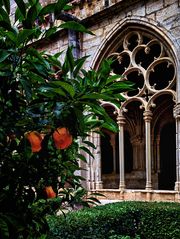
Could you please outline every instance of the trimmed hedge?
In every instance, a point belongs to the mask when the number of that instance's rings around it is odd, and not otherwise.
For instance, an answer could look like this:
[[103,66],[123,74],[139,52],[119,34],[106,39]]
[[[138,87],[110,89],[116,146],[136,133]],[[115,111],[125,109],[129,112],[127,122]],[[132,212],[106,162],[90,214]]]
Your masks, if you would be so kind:
[[51,239],[129,239],[133,238],[140,239],[180,239],[180,203],[146,202],[119,202],[117,203],[108,204],[88,209],[84,209],[66,214],[66,216],[56,216],[48,218],[51,233],[48,238]]

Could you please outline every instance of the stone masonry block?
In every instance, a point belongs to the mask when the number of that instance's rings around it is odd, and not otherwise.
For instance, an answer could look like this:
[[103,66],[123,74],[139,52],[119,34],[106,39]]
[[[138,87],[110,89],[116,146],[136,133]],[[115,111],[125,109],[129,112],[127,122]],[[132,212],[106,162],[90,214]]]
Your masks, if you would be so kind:
[[137,8],[132,9],[132,15],[135,16],[133,15],[140,16],[145,16],[145,5],[143,4],[139,4],[139,6],[135,7]]
[[177,7],[177,1],[175,4],[171,5],[170,5],[167,7],[162,9],[156,13],[156,20],[169,28],[170,23],[171,24],[175,24],[173,22],[175,19],[172,21],[172,17],[173,17],[177,18],[180,13],[180,8]]
[[148,1],[146,4],[146,14],[150,14],[154,12],[156,12],[163,8],[163,0],[151,0],[153,1]]
[[164,5],[165,7],[173,4],[176,2],[178,2],[178,0],[164,0]]

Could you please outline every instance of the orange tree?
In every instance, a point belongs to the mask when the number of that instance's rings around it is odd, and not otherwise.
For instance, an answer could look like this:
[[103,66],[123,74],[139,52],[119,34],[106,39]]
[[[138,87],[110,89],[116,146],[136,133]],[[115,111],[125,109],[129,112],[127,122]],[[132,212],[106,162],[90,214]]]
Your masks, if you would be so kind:
[[39,51],[32,43],[42,38],[46,39],[60,28],[65,28],[88,32],[84,27],[76,23],[67,22],[59,26],[53,26],[44,32],[40,26],[44,23],[46,14],[52,13],[56,14],[69,8],[65,0],[60,0],[44,7],[36,0],[15,0],[17,7],[14,21],[10,15],[10,0],[0,0],[0,123],[0,238],[14,238],[45,238],[48,231],[46,215],[56,213],[63,203],[63,198],[58,196],[59,189],[63,190],[67,182],[73,189],[81,184],[81,178],[73,173],[80,169],[78,165],[78,159],[85,160],[84,156],[79,153],[81,148],[90,154],[88,147],[81,147],[76,139],[80,138],[88,146],[95,147],[86,140],[89,131],[103,127],[117,132],[117,127],[100,104],[100,99],[118,104],[122,99],[121,92],[130,89],[130,84],[126,81],[117,81],[121,76],[110,76],[111,60],[104,61],[98,71],[91,70],[87,71],[82,68],[86,58],[74,59],[72,53],[72,49],[68,48],[63,62],[59,61],[60,52],[54,55]]

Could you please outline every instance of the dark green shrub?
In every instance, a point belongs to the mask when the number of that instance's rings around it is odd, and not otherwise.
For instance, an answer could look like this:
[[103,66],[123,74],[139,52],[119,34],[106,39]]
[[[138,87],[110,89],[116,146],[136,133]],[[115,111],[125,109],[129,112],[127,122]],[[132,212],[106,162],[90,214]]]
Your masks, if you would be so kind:
[[165,203],[129,202],[120,202],[118,203],[109,204],[88,209],[85,209],[74,212],[68,213],[65,217],[63,216],[52,217],[48,219],[51,232],[49,238],[58,239],[87,239],[85,238],[94,239],[128,239],[132,238],[141,239],[180,239],[180,205],[177,203]]

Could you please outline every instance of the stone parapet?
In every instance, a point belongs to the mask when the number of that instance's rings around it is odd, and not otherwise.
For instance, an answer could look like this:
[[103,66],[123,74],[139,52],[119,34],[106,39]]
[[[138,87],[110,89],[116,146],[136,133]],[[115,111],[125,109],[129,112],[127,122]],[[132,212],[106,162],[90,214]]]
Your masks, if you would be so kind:
[[179,193],[174,191],[148,190],[136,190],[126,189],[122,191],[118,189],[101,189],[94,192],[102,194],[106,197],[98,197],[99,200],[103,202],[104,199],[107,203],[108,201],[110,202],[114,200],[121,201],[146,201],[151,202],[155,201],[160,202],[160,201],[169,202],[179,202],[180,204],[180,197]]

